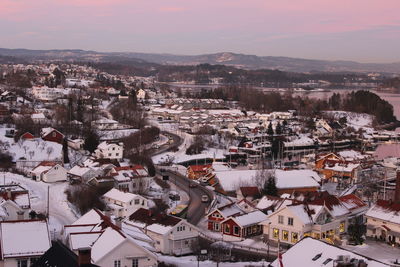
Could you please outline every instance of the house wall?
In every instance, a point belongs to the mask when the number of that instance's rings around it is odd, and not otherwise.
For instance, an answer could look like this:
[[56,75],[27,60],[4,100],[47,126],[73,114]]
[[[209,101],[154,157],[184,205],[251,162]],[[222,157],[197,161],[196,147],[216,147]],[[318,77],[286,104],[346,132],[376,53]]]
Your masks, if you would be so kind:
[[[208,230],[215,231],[219,232],[221,228],[220,223],[225,219],[218,211],[214,211],[213,213],[208,216]],[[215,225],[218,224],[219,226],[218,230]],[[220,217],[215,217],[218,216]]]
[[96,151],[96,157],[100,158],[113,159],[122,159],[123,157],[123,147],[116,144],[109,144],[107,148],[108,149],[100,149]]
[[56,165],[47,172],[48,173],[43,174],[42,179],[45,182],[52,183],[50,182],[65,181],[67,180],[67,170],[61,166],[60,165]]
[[43,140],[47,141],[56,142],[62,144],[64,136],[58,132],[57,131],[53,131],[51,132],[47,135],[42,138]]
[[[304,233],[308,230],[300,219],[293,215],[289,210],[285,208],[269,217],[270,224],[268,228],[268,224],[264,224],[264,233],[268,233],[269,239],[277,242],[279,238],[282,243],[290,244],[294,244],[296,242],[292,242],[292,233],[298,233],[298,241],[303,237]],[[289,235],[288,240],[284,240],[282,237],[283,230],[288,231]],[[279,237],[274,237],[273,233],[274,229],[279,229]],[[288,225],[288,217],[293,218],[293,226]],[[278,219],[279,215],[283,216],[283,222],[284,223],[280,224]]]
[[[0,267],[18,267],[18,259],[14,258],[8,258],[10,259],[5,259],[1,261],[0,262]],[[24,260],[26,259],[28,262],[28,266],[30,266],[30,264],[31,258],[27,257],[28,258],[19,258],[20,260]],[[41,256],[36,256],[38,257],[31,257],[34,258],[38,258]]]
[[100,260],[93,263],[100,266],[114,266],[114,260],[121,260],[121,266],[132,266],[132,258],[139,258],[139,267],[146,267],[157,266],[157,259],[153,257],[153,255],[148,253],[142,249],[137,247],[137,246],[126,240],[122,244],[118,246],[112,251]]
[[[389,242],[389,237],[393,238],[394,235],[394,241],[399,244],[400,244],[400,224],[397,224],[390,222],[385,221],[381,219],[375,218],[368,216],[366,216],[366,221],[367,229],[366,236],[369,237],[375,238],[375,236],[379,239]],[[389,231],[382,226],[385,226],[391,230]]]

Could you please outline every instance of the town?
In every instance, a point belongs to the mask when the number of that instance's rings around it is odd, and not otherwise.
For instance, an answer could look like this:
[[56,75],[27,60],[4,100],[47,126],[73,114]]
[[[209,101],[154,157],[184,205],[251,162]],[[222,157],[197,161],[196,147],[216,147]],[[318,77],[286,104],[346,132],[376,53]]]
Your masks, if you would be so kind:
[[[211,86],[200,89],[186,81],[162,82],[155,76],[144,76],[112,74],[87,64],[48,62],[36,62],[28,64],[0,64],[0,169],[0,212],[1,266],[255,266],[280,266],[282,260],[289,266],[400,266],[400,178],[398,146],[400,134],[393,130],[396,120],[392,106],[371,91],[361,90],[333,93],[326,102],[304,96],[290,96],[286,90],[262,90],[232,86],[228,91],[240,94],[238,98],[227,96],[224,77],[209,79]],[[259,105],[256,100],[262,98],[275,100],[275,111]],[[366,102],[374,110],[364,109],[358,100]],[[247,89],[254,97],[241,94]]]

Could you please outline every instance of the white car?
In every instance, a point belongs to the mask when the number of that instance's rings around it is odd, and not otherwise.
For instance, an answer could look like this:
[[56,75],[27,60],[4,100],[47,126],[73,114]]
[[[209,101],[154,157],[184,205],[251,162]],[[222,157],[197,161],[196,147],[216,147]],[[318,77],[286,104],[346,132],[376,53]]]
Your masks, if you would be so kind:
[[206,195],[202,195],[201,200],[203,202],[209,202],[209,197]]

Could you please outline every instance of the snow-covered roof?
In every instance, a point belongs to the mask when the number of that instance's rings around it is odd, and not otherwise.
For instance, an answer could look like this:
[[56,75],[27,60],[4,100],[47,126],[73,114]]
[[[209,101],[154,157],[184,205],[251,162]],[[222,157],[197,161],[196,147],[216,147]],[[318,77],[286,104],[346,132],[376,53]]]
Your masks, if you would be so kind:
[[138,195],[127,192],[123,192],[114,188],[113,188],[103,195],[103,197],[112,199],[118,201],[126,203],[140,196]]
[[101,234],[101,232],[83,232],[79,233],[71,233],[69,236],[69,240],[70,248],[73,250],[77,250],[91,247],[96,240],[98,239]]
[[254,177],[255,177],[258,171],[259,170],[231,170],[227,171],[221,171],[215,172],[215,175],[223,189],[226,191],[234,191],[238,189],[239,187],[244,185],[249,186],[255,185]]
[[28,256],[39,256],[45,253],[51,246],[51,242],[47,222],[43,220],[37,220],[35,221],[10,221],[1,222],[0,226],[1,234],[1,251],[3,258],[10,258]]
[[163,235],[167,233],[172,229],[173,229],[173,226],[167,226],[159,224],[152,224],[148,226],[147,229],[148,230],[155,233]]
[[67,172],[70,174],[76,176],[81,177],[87,173],[91,170],[89,167],[84,167],[77,165],[76,165]]
[[[389,266],[385,264],[354,253],[319,240],[314,239],[310,237],[305,237],[293,246],[287,251],[282,255],[282,260],[283,266],[288,267],[292,267],[305,266],[309,267],[332,266],[334,260],[337,260],[339,256],[347,255],[358,260],[362,259],[367,263],[368,267],[374,267]],[[280,267],[279,259],[277,259],[271,263],[271,266],[276,267]]]
[[260,223],[267,220],[268,219],[267,215],[262,212],[262,211],[257,210],[255,211],[234,217],[234,219],[240,226],[244,227]]
[[396,224],[400,225],[400,204],[394,204],[387,201],[384,201],[380,200],[375,204],[366,212],[365,216],[371,217]]
[[290,170],[286,171],[282,170],[275,170],[275,176],[276,186],[278,189],[291,188],[315,187],[320,187],[319,181],[321,181],[321,177],[314,171],[310,170]]
[[101,220],[100,214],[94,209],[92,209],[86,213],[73,223],[72,225],[79,225],[92,224],[96,224],[100,223],[102,219]]
[[108,227],[100,236],[95,242],[92,247],[91,254],[92,260],[95,262],[99,261],[99,260],[123,242],[125,241],[126,237],[124,236],[119,232],[110,227]]
[[352,171],[360,166],[360,164],[348,163],[336,163],[332,166],[328,165],[325,165],[325,169],[328,170],[330,170],[338,172],[352,172]]
[[307,214],[306,206],[304,205],[294,205],[290,206],[287,206],[287,209],[290,211],[305,224],[310,224],[312,223],[312,219],[308,213]]

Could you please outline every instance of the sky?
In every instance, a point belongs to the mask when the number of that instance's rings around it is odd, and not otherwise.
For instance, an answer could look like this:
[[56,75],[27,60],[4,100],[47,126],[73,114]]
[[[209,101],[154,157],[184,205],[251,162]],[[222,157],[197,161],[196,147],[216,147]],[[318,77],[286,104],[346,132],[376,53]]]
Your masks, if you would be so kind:
[[222,52],[231,52],[265,56],[283,56],[316,59],[343,60],[353,60],[361,62],[400,62],[400,0],[213,0],[18,0],[0,0],[0,47],[9,48],[50,49],[78,49],[102,51],[189,54],[198,54]]

